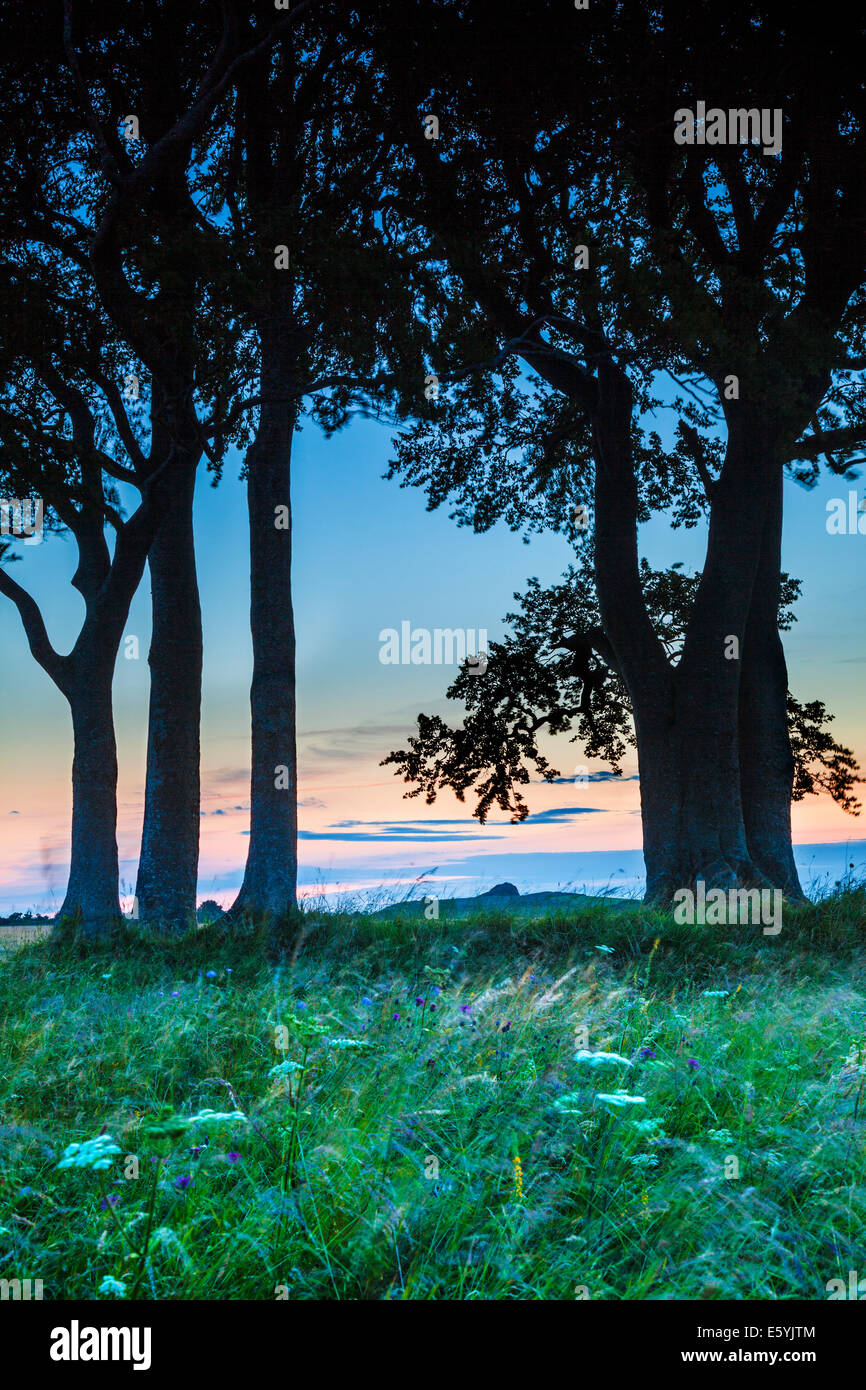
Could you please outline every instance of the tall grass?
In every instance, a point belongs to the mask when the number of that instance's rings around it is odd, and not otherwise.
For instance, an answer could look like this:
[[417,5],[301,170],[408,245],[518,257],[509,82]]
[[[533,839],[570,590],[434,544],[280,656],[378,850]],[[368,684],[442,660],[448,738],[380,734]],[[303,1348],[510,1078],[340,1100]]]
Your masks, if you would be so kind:
[[[274,1299],[513,1299],[827,1298],[826,1281],[865,1267],[864,1092],[866,1085],[866,894],[857,888],[786,913],[780,936],[764,938],[759,927],[687,927],[642,907],[585,909],[526,921],[499,911],[456,923],[312,914],[275,937],[207,929],[171,943],[130,931],[96,949],[74,939],[24,945],[0,960],[0,1279],[42,1279],[45,1298]],[[57,1166],[68,1146],[95,1138],[103,1130],[119,1148],[105,1171]],[[188,1120],[204,1109],[245,1118]]]

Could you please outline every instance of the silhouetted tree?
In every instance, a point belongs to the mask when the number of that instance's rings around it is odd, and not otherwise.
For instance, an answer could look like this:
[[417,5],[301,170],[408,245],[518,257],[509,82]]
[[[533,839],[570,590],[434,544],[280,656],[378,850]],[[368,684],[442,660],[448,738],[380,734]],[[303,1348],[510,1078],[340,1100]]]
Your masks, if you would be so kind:
[[[580,478],[592,477],[594,576],[600,622],[581,636],[626,688],[637,730],[648,897],[662,899],[699,876],[716,885],[764,881],[801,894],[791,848],[790,807],[795,769],[788,724],[787,677],[778,628],[783,471],[819,453],[823,440],[806,433],[818,411],[820,437],[847,396],[836,467],[843,472],[863,429],[843,387],[862,354],[862,286],[866,269],[863,161],[862,25],[823,34],[819,53],[809,25],[742,5],[677,14],[665,6],[611,5],[577,13],[554,7],[533,12],[533,24],[501,8],[421,0],[417,5],[370,7],[374,52],[384,71],[386,118],[404,134],[390,205],[405,234],[422,240],[463,304],[495,329],[503,357],[516,356],[559,400],[546,396],[536,429],[546,444],[539,482],[554,499],[569,494],[576,448]],[[640,448],[634,412],[651,407],[653,373],[672,372],[687,394],[708,386],[727,433],[718,473],[709,470],[718,451],[685,411],[680,450],[709,515],[708,550],[678,661],[672,664],[647,609],[637,545],[642,471],[657,464],[656,491],[663,487],[670,454]],[[703,98],[709,106],[783,109],[786,133],[780,159],[769,161],[760,148],[675,144],[674,112]],[[489,454],[491,486],[476,509],[482,525],[521,506],[508,493],[506,461]],[[458,494],[470,472],[458,445],[451,454]],[[423,113],[436,113],[441,139],[424,140]],[[439,353],[449,363],[450,322],[442,318]],[[448,495],[448,478],[440,475],[435,496]],[[481,760],[501,781],[503,764]]]

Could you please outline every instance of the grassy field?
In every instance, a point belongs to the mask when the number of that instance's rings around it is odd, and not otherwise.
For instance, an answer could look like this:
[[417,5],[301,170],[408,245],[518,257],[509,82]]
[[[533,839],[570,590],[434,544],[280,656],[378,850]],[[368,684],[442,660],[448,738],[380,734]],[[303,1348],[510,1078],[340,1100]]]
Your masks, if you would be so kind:
[[864,1140],[866,1069],[866,892],[856,888],[786,915],[778,938],[751,927],[688,927],[638,906],[610,911],[601,906],[526,921],[501,912],[458,922],[311,916],[288,936],[281,961],[255,932],[225,940],[213,927],[171,944],[129,934],[94,953],[75,942],[35,941],[0,957],[0,1279],[42,1279],[45,1299],[602,1299],[827,1298],[826,1281],[866,1270]]

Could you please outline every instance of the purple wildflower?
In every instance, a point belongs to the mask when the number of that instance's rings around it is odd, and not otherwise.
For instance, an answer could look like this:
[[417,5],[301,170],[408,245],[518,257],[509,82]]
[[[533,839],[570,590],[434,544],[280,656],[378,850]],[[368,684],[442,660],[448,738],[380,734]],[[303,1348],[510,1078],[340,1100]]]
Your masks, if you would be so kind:
[[417,996],[415,999],[416,1006],[422,1006],[425,1004],[425,1000],[423,996]]
[[188,1188],[191,1182],[191,1175],[186,1174],[175,1177],[175,1186],[184,1191]]
[[689,1058],[686,1065],[690,1068],[694,1070],[698,1070],[700,1068],[700,1064],[695,1058]]
[[657,1055],[656,1051],[649,1047],[645,1047],[640,1050],[639,1054],[640,1060],[649,1060],[656,1059]]
[[229,1162],[233,1164],[237,1162],[240,1157],[240,1153],[236,1151],[229,1151],[226,1156]]
[[114,1207],[119,1200],[119,1194],[111,1194],[106,1197],[103,1197],[100,1202],[100,1208],[106,1211],[110,1207]]

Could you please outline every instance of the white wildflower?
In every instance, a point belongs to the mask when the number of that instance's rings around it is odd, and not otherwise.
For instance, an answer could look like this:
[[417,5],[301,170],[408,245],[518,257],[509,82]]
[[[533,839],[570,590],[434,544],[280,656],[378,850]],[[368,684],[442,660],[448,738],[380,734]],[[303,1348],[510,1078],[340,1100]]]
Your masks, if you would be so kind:
[[561,1113],[570,1114],[577,1114],[581,1113],[579,1093],[569,1093],[560,1097],[554,1101],[554,1109]]
[[75,1168],[96,1171],[104,1171],[112,1166],[113,1156],[121,1154],[121,1149],[110,1135],[104,1134],[83,1143],[72,1143],[65,1148],[63,1159],[56,1165],[60,1169]]
[[660,1120],[656,1117],[644,1119],[631,1121],[631,1124],[636,1133],[652,1142],[662,1138],[666,1137],[664,1129]]
[[575,1055],[574,1060],[579,1063],[585,1063],[591,1066],[598,1066],[608,1062],[621,1064],[628,1067],[632,1066],[632,1062],[618,1054],[607,1052],[593,1052],[586,1050],[580,1050]]
[[634,1105],[641,1105],[646,1103],[646,1098],[622,1092],[615,1093],[597,1093],[595,1099],[619,1107],[624,1107]]
[[220,1122],[246,1122],[246,1117],[241,1111],[225,1112],[216,1112],[210,1109],[205,1109],[193,1116],[186,1122],[191,1126],[197,1124],[208,1124]]
[[107,1297],[114,1297],[123,1298],[126,1294],[126,1286],[124,1281],[116,1279],[110,1276],[105,1276],[100,1285],[98,1291],[99,1295]]

